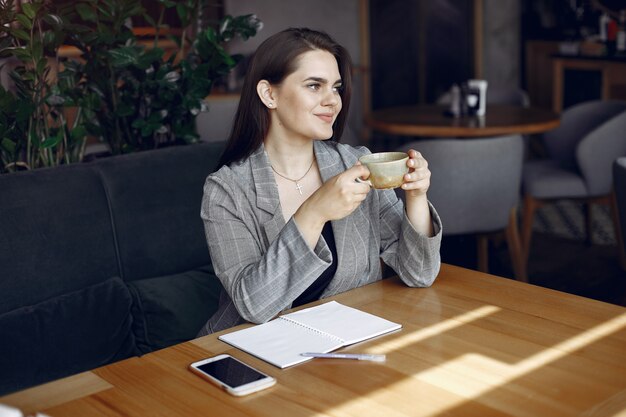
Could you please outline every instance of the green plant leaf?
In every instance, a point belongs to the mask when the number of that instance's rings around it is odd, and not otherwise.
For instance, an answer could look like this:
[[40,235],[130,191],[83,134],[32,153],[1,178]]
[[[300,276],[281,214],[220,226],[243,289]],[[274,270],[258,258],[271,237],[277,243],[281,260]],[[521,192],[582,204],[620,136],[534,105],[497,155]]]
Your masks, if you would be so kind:
[[142,17],[150,26],[155,28],[157,27],[157,23],[149,14],[145,13],[142,16]]
[[31,3],[25,2],[21,4],[22,10],[27,17],[32,20],[35,17],[36,13],[35,7]]
[[80,16],[84,21],[90,22],[94,22],[94,23],[98,21],[97,15],[93,9],[93,8],[88,5],[89,4],[82,3],[80,3],[76,5],[76,10]]
[[63,29],[66,32],[71,33],[76,36],[78,35],[91,34],[96,33],[93,29],[88,26],[81,24],[77,24],[70,21],[71,22],[64,22]]
[[153,62],[160,62],[164,54],[164,50],[160,48],[156,47],[146,51],[144,53],[140,54],[137,61],[137,65],[140,69],[145,70],[151,66]]
[[47,14],[43,16],[43,20],[50,25],[56,29],[60,30],[64,22],[64,19],[60,16],[56,14]]
[[204,36],[209,42],[213,43],[217,42],[217,37],[214,29],[210,27],[204,30]]
[[85,126],[80,125],[71,130],[70,135],[71,140],[75,142],[78,141],[83,140],[87,134],[87,130]]
[[39,136],[38,136],[36,131],[33,129],[30,133],[30,138],[31,144],[35,147],[39,147],[41,142]]
[[100,15],[107,19],[110,19],[112,16],[111,12],[103,7],[99,5],[98,4],[97,8]]
[[163,5],[163,6],[167,8],[172,8],[170,7],[176,6],[176,2],[169,0],[159,0],[157,1]]
[[10,50],[13,55],[19,59],[23,61],[26,61],[31,59],[32,58],[30,53],[27,49],[17,47],[19,48],[7,48],[7,50]]
[[[14,111],[14,98],[13,94],[6,90],[4,87],[0,86],[0,116],[3,112],[5,113]],[[5,125],[0,122],[0,129]]]
[[62,130],[59,130],[57,134],[57,135],[46,138],[40,145],[40,148],[45,149],[54,147],[58,145],[61,141],[63,137],[62,132]]
[[137,64],[138,60],[138,55],[137,50],[133,47],[128,46],[115,49],[111,49],[108,53],[111,58],[113,67],[124,67],[130,65]]
[[142,4],[135,4],[131,3],[128,8],[124,10],[123,15],[125,19],[137,16],[140,16],[144,14],[145,10],[141,5]]
[[36,71],[40,74],[43,74],[46,68],[47,62],[47,60],[43,57],[37,61]]
[[12,139],[7,138],[3,138],[1,142],[0,143],[0,147],[10,154],[14,154],[16,147],[16,143],[11,140]]
[[51,55],[55,55],[55,48],[62,43],[58,41],[60,39],[56,36],[62,37],[62,34],[58,33],[58,34],[53,31],[45,31],[42,35],[42,40],[44,51],[48,51]]
[[34,107],[35,107],[33,103],[27,100],[17,100],[17,106],[15,114],[16,120],[19,123],[26,123],[34,111]]
[[222,56],[224,64],[230,68],[234,67],[236,63],[236,62],[229,54],[224,51]]
[[152,135],[160,126],[160,124],[156,123],[146,123],[141,129],[141,133],[143,137],[148,137]]
[[16,19],[25,29],[30,30],[32,29],[33,25],[32,21],[25,15],[23,14],[16,14]]
[[179,2],[176,6],[177,13],[182,23],[183,22],[187,22],[188,18],[189,12],[188,8],[183,4]]
[[116,112],[115,112],[117,116],[124,117],[132,116],[135,113],[134,106],[130,105],[126,103],[120,103],[117,108]]
[[31,51],[33,60],[37,61],[43,58],[43,46],[40,40],[36,38],[32,43],[31,47]]
[[147,122],[147,123],[152,126],[155,126],[159,124],[163,117],[162,116],[159,112],[156,112],[151,114],[150,115]]
[[30,41],[30,36],[25,30],[21,29],[11,29],[10,32],[14,37],[27,41]]

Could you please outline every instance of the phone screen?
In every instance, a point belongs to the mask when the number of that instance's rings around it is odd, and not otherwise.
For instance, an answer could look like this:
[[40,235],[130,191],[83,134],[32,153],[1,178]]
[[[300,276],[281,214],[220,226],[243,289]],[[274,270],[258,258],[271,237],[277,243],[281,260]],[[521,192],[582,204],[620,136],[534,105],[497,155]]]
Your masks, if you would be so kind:
[[230,357],[227,357],[222,359],[204,364],[197,367],[197,368],[219,380],[229,386],[234,388],[243,385],[266,378],[265,375],[246,365]]

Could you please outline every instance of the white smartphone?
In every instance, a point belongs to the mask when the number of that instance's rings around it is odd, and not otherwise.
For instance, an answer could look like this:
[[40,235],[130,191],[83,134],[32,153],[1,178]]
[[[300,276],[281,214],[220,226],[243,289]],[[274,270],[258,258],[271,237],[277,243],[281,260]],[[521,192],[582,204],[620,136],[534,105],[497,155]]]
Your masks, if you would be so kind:
[[189,364],[189,369],[193,372],[215,384],[222,388],[229,393],[236,396],[243,396],[272,386],[277,382],[274,378],[259,371],[227,354],[222,354]]

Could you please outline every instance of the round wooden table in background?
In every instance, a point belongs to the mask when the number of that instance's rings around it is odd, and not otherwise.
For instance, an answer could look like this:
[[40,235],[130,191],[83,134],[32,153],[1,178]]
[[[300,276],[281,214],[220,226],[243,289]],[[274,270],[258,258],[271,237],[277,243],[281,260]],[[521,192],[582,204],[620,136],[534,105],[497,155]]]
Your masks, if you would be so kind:
[[411,106],[388,108],[372,112],[366,121],[369,127],[378,132],[394,135],[434,137],[449,137],[464,138],[497,136],[511,134],[531,134],[544,132],[556,128],[560,122],[560,115],[552,111],[540,108],[525,108],[517,106],[503,105],[487,105],[486,113],[484,117],[466,116],[455,118],[444,114],[448,106],[430,105]]

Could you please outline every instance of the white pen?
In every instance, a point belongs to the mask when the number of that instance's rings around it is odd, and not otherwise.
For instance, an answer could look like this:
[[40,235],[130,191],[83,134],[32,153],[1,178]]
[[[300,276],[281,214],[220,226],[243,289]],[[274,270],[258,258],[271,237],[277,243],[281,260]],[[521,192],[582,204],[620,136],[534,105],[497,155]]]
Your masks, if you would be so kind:
[[309,357],[322,358],[329,358],[350,359],[365,360],[379,362],[383,362],[387,359],[385,354],[362,354],[340,353],[324,353],[310,352],[306,352],[301,354],[301,356]]

